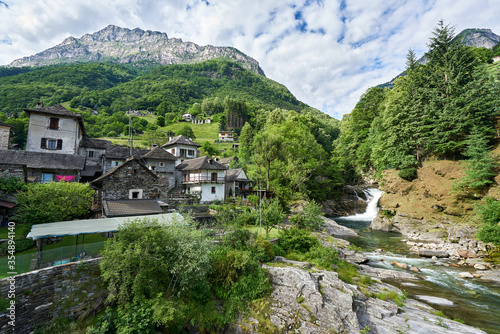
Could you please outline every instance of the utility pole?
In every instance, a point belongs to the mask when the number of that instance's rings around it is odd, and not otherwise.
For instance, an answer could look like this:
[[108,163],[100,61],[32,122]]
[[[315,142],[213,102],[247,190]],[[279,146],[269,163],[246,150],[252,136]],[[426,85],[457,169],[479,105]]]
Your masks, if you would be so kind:
[[133,136],[132,131],[131,114],[131,109],[129,109],[129,139],[130,153],[130,157],[134,156],[133,155]]

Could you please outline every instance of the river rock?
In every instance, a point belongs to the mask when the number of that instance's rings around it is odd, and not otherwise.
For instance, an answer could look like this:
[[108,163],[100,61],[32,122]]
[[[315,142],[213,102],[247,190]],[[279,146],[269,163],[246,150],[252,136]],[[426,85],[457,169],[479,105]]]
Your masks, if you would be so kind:
[[449,306],[453,306],[454,304],[453,302],[444,298],[437,297],[433,296],[421,295],[417,295],[416,297],[421,300],[425,301],[432,304],[438,305]]
[[372,267],[365,265],[360,265],[360,274],[367,275],[383,279],[409,280],[418,280],[419,278],[410,273],[395,270],[387,269]]
[[418,267],[414,267],[414,265],[410,270],[417,273],[420,273],[421,271]]
[[305,262],[290,260],[280,256],[276,256],[274,259],[274,261],[279,262],[290,264],[301,268],[309,269],[311,268],[311,264],[309,262]]
[[323,217],[322,216],[324,225],[323,227],[326,232],[331,235],[337,237],[357,237],[358,235],[355,231],[346,227],[340,225],[330,218]]
[[482,275],[481,280],[487,280],[485,281],[495,282],[500,284],[500,269],[495,269],[493,270],[489,270],[482,272],[483,276]]
[[445,258],[449,257],[449,256],[448,252],[440,250],[424,249],[419,249],[418,251],[418,255],[422,257],[427,257],[431,258],[434,257],[441,258]]
[[474,268],[478,270],[487,270],[487,268],[484,264],[478,263],[474,265]]
[[476,258],[477,256],[475,252],[470,250],[458,249],[457,252],[460,257],[465,258]]
[[457,275],[461,278],[474,278],[474,276],[469,272],[462,272]]
[[443,334],[447,333],[484,334],[481,330],[435,315],[435,309],[421,302],[408,298],[402,307],[397,306],[393,301],[377,299],[373,296],[380,292],[394,291],[398,294],[403,294],[400,290],[385,283],[380,282],[369,285],[365,294],[356,286],[345,283],[339,279],[337,273],[323,270],[311,272],[297,267],[276,267],[264,265],[263,268],[269,272],[271,279],[273,291],[266,301],[268,305],[261,317],[266,320],[240,317],[239,323],[231,328],[230,332],[239,334],[268,332],[316,334],[339,333],[359,333],[361,329],[369,327],[371,333],[398,333],[402,331],[410,333],[423,334]]
[[390,265],[391,264],[401,269],[407,270],[408,268],[409,267],[405,264],[400,262],[394,261],[390,261]]
[[369,260],[363,253],[357,252],[353,250],[343,249],[338,249],[338,255],[340,259],[344,259],[348,262],[356,264],[362,264],[368,262]]

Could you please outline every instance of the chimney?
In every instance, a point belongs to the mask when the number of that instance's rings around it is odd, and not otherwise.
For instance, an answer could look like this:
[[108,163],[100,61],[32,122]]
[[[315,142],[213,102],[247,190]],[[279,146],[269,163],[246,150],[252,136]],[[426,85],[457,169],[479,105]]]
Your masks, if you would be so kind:
[[43,103],[41,102],[37,102],[36,107],[36,109],[42,108],[43,107]]
[[158,147],[158,145],[153,143],[151,146],[152,150],[153,149]]

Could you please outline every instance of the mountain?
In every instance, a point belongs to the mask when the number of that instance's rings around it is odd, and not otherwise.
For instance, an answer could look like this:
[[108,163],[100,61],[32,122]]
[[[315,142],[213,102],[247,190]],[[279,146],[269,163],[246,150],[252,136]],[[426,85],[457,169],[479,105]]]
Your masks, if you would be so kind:
[[500,36],[495,34],[489,29],[465,29],[456,36],[456,39],[461,39],[462,43],[467,46],[482,47],[486,48],[491,49],[500,42]]
[[132,30],[110,25],[105,28],[92,34],[86,34],[80,38],[68,37],[60,44],[34,55],[15,60],[11,63],[9,67],[42,66],[69,63],[103,62],[120,63],[137,63],[166,65],[195,63],[206,60],[217,58],[225,58],[241,64],[245,68],[258,74],[265,75],[256,60],[231,47],[201,46],[191,42],[185,42],[177,38],[168,38],[167,34],[158,31],[142,30],[138,28]]

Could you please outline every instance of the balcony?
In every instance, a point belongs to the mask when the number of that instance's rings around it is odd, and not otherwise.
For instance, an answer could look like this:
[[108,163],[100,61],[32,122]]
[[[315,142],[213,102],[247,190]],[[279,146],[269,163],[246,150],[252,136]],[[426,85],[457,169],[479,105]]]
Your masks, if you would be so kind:
[[225,183],[225,178],[223,177],[216,177],[218,178],[210,177],[186,177],[182,179],[182,184],[186,184],[203,183]]

